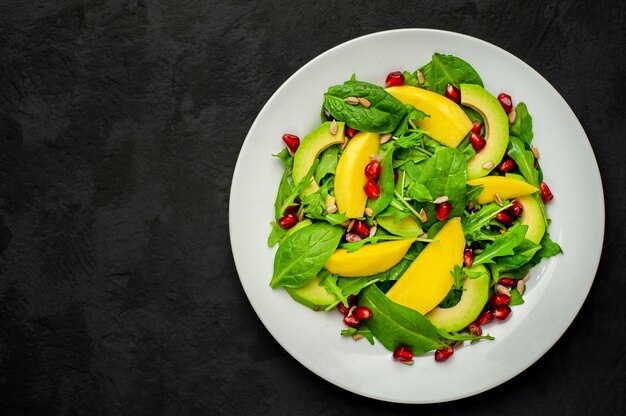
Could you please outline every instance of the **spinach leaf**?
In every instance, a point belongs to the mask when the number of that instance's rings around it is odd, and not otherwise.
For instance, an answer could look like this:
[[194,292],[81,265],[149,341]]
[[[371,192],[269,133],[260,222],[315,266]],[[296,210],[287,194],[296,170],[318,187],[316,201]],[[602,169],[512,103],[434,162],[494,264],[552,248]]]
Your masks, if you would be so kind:
[[305,285],[321,270],[337,247],[343,235],[344,231],[342,227],[333,226],[327,223],[321,222],[303,228],[284,240],[276,252],[274,260],[274,272],[270,284],[272,288],[280,286],[295,288]]
[[358,304],[369,308],[372,312],[372,318],[367,321],[367,326],[384,347],[393,352],[398,345],[410,346],[416,356],[435,349],[446,347],[439,339],[439,333],[434,325],[420,313],[414,310],[395,303],[388,299],[376,285],[369,285],[359,296]]
[[435,53],[432,57],[431,62],[422,67],[421,71],[424,75],[425,81],[423,87],[444,96],[447,85],[452,84],[458,89],[462,83],[483,85],[482,81],[479,75],[472,66],[462,59],[455,56]]
[[[407,114],[407,109],[403,103],[385,91],[382,87],[361,81],[351,80],[341,85],[331,86],[325,95],[324,105],[334,118],[340,121],[346,122],[349,126],[358,130],[376,133],[392,133]],[[367,99],[371,106],[367,109],[361,105],[350,105],[343,100],[348,97],[354,97]]]
[[429,202],[434,199],[428,189],[424,184],[415,182],[408,190],[408,195],[413,199],[420,202]]
[[361,277],[339,278],[337,282],[338,286],[341,287],[344,296],[347,296],[351,294],[356,295],[361,292],[364,288],[374,283],[385,281],[393,281],[398,279],[408,268],[412,262],[412,259],[408,259],[404,258],[397,264],[388,270],[371,276]]
[[469,140],[469,138],[465,138],[457,147],[463,154],[468,162],[470,159],[476,155],[476,152],[471,144]]
[[414,86],[419,87],[421,86],[417,77],[417,71],[412,72],[404,71],[402,73],[404,77],[404,85]]
[[381,163],[381,175],[378,180],[378,184],[380,189],[380,194],[378,198],[372,199],[368,199],[367,206],[373,210],[373,217],[384,210],[389,204],[393,198],[394,194],[394,188],[395,184],[394,180],[393,159],[394,148],[390,147],[384,154]]
[[522,293],[521,295],[515,286],[510,292],[510,295],[509,306],[514,306],[519,305],[524,303],[524,301],[522,297]]
[[272,230],[269,235],[268,237],[268,241],[267,243],[269,247],[272,247],[280,242],[284,237],[287,231],[279,226],[276,222],[273,221],[269,224],[272,226]]
[[348,220],[348,217],[343,214],[339,213],[336,213],[332,214],[325,214],[324,219],[332,225],[338,225]]
[[536,187],[539,186],[537,169],[535,169],[534,164],[535,159],[533,153],[525,148],[524,144],[517,136],[511,136],[508,145],[508,154],[516,163],[520,171],[526,180],[532,185]]
[[514,123],[510,127],[510,134],[514,136],[518,137],[530,148],[532,141],[533,137],[533,133],[532,131],[533,127],[532,118],[528,112],[527,107],[524,102],[520,102],[516,107],[515,111],[516,113],[516,118]]
[[432,158],[427,161],[420,175],[419,182],[426,186],[433,198],[437,198],[441,196],[447,196],[452,207],[450,217],[461,216],[465,210],[467,163],[464,156],[459,150],[451,148],[443,148],[434,153]]
[[512,227],[504,234],[497,236],[493,242],[485,247],[484,251],[474,258],[474,265],[491,263],[495,262],[494,258],[499,257],[513,255],[515,254],[514,249],[522,243],[525,239],[525,234],[528,228],[528,225],[522,225],[518,223]]
[[326,175],[331,174],[335,174],[337,163],[338,163],[340,146],[338,145],[333,145],[328,148],[323,152],[321,157],[320,162],[315,172],[315,181],[319,184]]
[[405,108],[407,109],[407,113],[397,127],[393,133],[393,136],[397,137],[407,132],[410,128],[415,126],[414,123],[423,119],[431,116],[409,104],[405,104]]
[[346,336],[360,336],[364,338],[372,345],[374,345],[374,336],[365,323],[362,322],[358,328],[349,328],[341,330],[341,335]]

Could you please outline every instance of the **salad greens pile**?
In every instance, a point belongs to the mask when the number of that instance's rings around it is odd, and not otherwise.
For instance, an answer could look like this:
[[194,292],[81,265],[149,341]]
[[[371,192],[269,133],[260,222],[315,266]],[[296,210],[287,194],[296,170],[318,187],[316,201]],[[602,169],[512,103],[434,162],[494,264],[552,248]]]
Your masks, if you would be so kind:
[[[279,244],[274,261],[274,272],[270,282],[272,288],[285,287],[296,301],[315,310],[340,310],[348,327],[340,334],[365,339],[373,344],[375,339],[392,352],[406,346],[416,355],[435,350],[446,351],[466,340],[494,339],[480,331],[480,327],[499,314],[495,311],[524,303],[523,296],[529,270],[542,260],[562,252],[560,246],[550,238],[543,191],[543,176],[533,144],[532,118],[523,102],[518,103],[509,115],[508,142],[504,158],[492,161],[495,167],[488,176],[505,176],[498,166],[505,160],[511,160],[507,174],[535,187],[538,191],[527,196],[540,209],[540,221],[546,232],[535,240],[526,238],[533,224],[522,223],[515,198],[497,198],[487,203],[476,203],[484,187],[468,185],[468,162],[482,149],[470,140],[471,134],[486,135],[484,113],[458,103],[474,126],[455,148],[439,143],[419,123],[430,117],[427,111],[401,101],[381,86],[358,80],[354,75],[342,85],[331,86],[324,95],[321,116],[322,123],[345,123],[346,140],[359,132],[383,134],[379,151],[372,160],[380,164],[380,175],[377,179],[379,197],[368,197],[364,216],[352,219],[337,210],[335,182],[338,163],[344,153],[345,142],[327,146],[315,155],[304,179],[296,184],[292,178],[296,148],[286,147],[275,155],[284,166],[274,205],[275,215],[268,241],[270,247]],[[449,220],[459,217],[466,244],[464,261],[450,272],[455,282],[438,306],[443,309],[456,307],[464,295],[464,281],[479,277],[478,266],[484,267],[490,276],[486,298],[491,299],[479,306],[481,315],[470,317],[473,327],[451,331],[437,327],[426,314],[394,302],[384,295],[403,275],[428,244],[437,244],[436,236]],[[458,92],[462,84],[484,85],[473,66],[458,57],[435,53],[430,62],[413,72],[405,71],[401,73],[402,85],[419,88],[444,96],[452,89]],[[386,270],[368,275],[348,277],[331,273],[325,266],[337,251],[343,249],[353,253],[388,242],[404,240],[413,238],[410,247],[398,262]],[[369,315],[349,321],[356,306],[369,310]],[[505,295],[505,304],[497,307],[492,304],[497,294]],[[312,180],[317,185],[312,193],[303,192]],[[442,212],[442,200],[450,211]]]

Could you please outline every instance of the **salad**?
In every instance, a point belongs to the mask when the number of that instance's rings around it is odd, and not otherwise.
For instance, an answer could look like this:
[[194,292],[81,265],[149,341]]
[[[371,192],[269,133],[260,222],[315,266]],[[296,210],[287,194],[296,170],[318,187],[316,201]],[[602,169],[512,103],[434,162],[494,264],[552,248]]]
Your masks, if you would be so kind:
[[530,269],[543,259],[562,253],[560,246],[550,238],[545,204],[554,197],[543,179],[537,147],[533,146],[532,117],[523,101],[514,106],[510,95],[503,93],[495,96],[485,89],[477,70],[459,57],[434,53],[432,60],[413,72],[396,70],[386,76],[385,87],[358,80],[355,74],[343,84],[330,86],[323,96],[320,125],[302,137],[287,132],[282,138],[286,147],[276,155],[284,166],[274,205],[275,215],[268,241],[270,247],[278,245],[270,287],[283,287],[295,301],[316,311],[339,312],[344,325],[341,335],[383,344],[397,361],[412,365],[414,356],[434,351],[435,361],[446,361],[462,343],[495,339],[482,331],[492,321],[506,321],[513,306],[522,304]]

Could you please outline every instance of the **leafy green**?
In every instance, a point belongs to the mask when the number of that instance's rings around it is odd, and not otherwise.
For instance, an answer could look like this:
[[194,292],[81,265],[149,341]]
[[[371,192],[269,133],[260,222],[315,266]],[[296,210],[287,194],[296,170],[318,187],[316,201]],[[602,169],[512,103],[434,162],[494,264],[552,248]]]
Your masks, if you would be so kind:
[[377,215],[388,206],[394,195],[394,181],[393,158],[394,148],[390,147],[385,153],[382,158],[381,165],[381,175],[378,180],[378,184],[380,189],[380,194],[378,198],[372,199],[368,199],[367,206],[371,208],[373,212],[373,216]]
[[[465,236],[468,241],[480,240],[480,232],[483,227],[487,226],[492,219],[500,212],[509,208],[513,204],[507,204],[501,207],[495,203],[491,203],[481,206],[477,212],[473,212],[467,217],[461,220],[463,229]],[[480,189],[480,187],[476,187],[475,189]]]
[[283,162],[283,163],[286,168],[291,168],[293,165],[293,158],[290,154],[287,148],[288,147],[284,147],[279,153],[271,155],[278,158]]
[[457,147],[463,154],[465,157],[467,161],[468,161],[477,154],[470,142],[468,138],[465,138]]
[[324,219],[332,225],[338,225],[348,220],[348,217],[344,214],[338,213],[335,213],[331,214],[325,214]]
[[526,225],[517,224],[513,226],[504,234],[497,236],[491,244],[487,245],[483,252],[474,258],[474,265],[493,263],[495,262],[494,258],[499,257],[513,255],[515,254],[514,249],[522,243],[525,239],[524,236],[529,226]]
[[420,202],[429,202],[434,199],[428,189],[425,185],[421,183],[415,182],[408,190],[409,196],[413,199]]
[[453,289],[460,290],[462,290],[465,279],[465,274],[463,269],[462,266],[456,265],[455,265],[454,269],[450,273],[454,279]]
[[508,155],[514,160],[525,179],[531,184],[536,187],[539,186],[537,169],[535,169],[534,164],[535,159],[533,154],[530,150],[526,150],[522,141],[517,137],[511,135],[508,146]]
[[390,235],[376,235],[374,236],[365,238],[359,241],[341,244],[341,248],[345,249],[349,252],[353,252],[356,251],[366,244],[374,244],[380,241],[389,241],[404,240],[407,238],[405,237]]
[[404,77],[404,85],[414,86],[418,87],[421,85],[417,77],[417,71],[412,72],[404,71],[402,73]]
[[405,108],[407,109],[407,114],[399,124],[392,135],[397,137],[403,134],[409,130],[409,128],[414,126],[414,123],[423,119],[430,116],[420,110],[416,109],[413,105],[409,104],[405,104]]
[[[350,80],[341,85],[331,86],[325,95],[324,106],[337,120],[345,122],[350,126],[358,130],[376,133],[384,133],[393,132],[407,114],[407,109],[403,103],[385,91],[382,87],[361,81]],[[370,107],[366,108],[361,105],[351,105],[343,100],[348,97],[366,98],[370,103]]]
[[337,284],[338,276],[333,274],[322,268],[317,275],[320,280],[320,285],[324,287],[326,291],[332,294],[337,298],[337,302],[328,306],[325,310],[327,311],[333,309],[340,302],[344,303],[344,305],[348,305],[347,296],[343,295],[342,291]]
[[458,89],[462,83],[483,85],[482,81],[479,75],[472,66],[465,61],[455,56],[435,53],[432,57],[431,62],[422,67],[421,71],[424,75],[425,81],[423,87],[440,94],[444,96],[447,85],[452,84]]
[[272,247],[280,242],[284,237],[287,231],[279,226],[276,222],[273,221],[269,224],[272,226],[272,230],[269,235],[268,237],[268,241],[267,243],[269,247]]
[[321,183],[322,179],[329,174],[335,174],[336,167],[338,162],[340,146],[338,145],[333,145],[328,148],[322,153],[319,164],[315,172],[315,179],[317,183]]
[[503,256],[498,258],[497,262],[502,270],[509,270],[518,268],[531,261],[536,252],[541,249],[542,246],[527,239],[524,239],[518,246],[514,248],[514,254],[507,256]]
[[397,280],[408,268],[412,262],[412,258],[411,260],[405,258],[389,270],[371,276],[361,277],[339,278],[337,283],[342,289],[343,294],[347,296],[351,294],[356,295],[364,288],[374,283],[391,280],[389,281]]
[[452,206],[450,217],[459,216],[463,214],[465,208],[467,165],[465,158],[459,150],[450,148],[442,148],[435,153],[432,158],[427,161],[422,170],[418,181],[426,186],[433,198],[437,198],[445,195]]
[[[290,204],[284,205],[289,198],[292,193],[292,186],[288,179],[291,174],[291,169],[287,167],[284,171],[280,181],[274,205],[275,210],[275,214],[276,220],[283,216],[284,210]],[[293,202],[293,199],[290,201]]]
[[540,243],[541,247],[537,252],[533,260],[538,263],[541,259],[548,258],[554,256],[563,252],[560,246],[555,242],[551,238],[547,230]]
[[509,306],[514,306],[519,305],[524,303],[522,296],[517,289],[518,288],[513,288],[510,292],[510,297]]
[[462,107],[463,111],[465,112],[469,119],[473,122],[478,121],[482,125],[484,125],[484,121],[481,115],[475,110],[469,107],[463,106]]
[[284,240],[277,250],[274,260],[274,272],[270,284],[272,288],[280,286],[295,288],[307,284],[321,270],[337,247],[343,235],[344,231],[342,227],[333,226],[324,222],[319,222],[303,228]]
[[521,101],[516,107],[515,111],[516,113],[516,118],[514,123],[510,127],[510,134],[514,136],[519,137],[529,148],[531,144],[533,137],[533,127],[532,118],[528,112],[526,104]]
[[290,205],[292,205],[295,199],[300,193],[304,189],[309,185],[312,177],[319,163],[319,160],[315,160],[308,172],[306,176],[299,182],[297,186],[291,188],[291,193],[284,199],[280,208],[277,212],[283,213]]
[[374,345],[374,336],[365,323],[362,322],[358,328],[349,328],[341,330],[341,335],[346,336],[361,336],[367,340],[371,345]]
[[388,299],[376,285],[370,285],[362,291],[357,304],[368,307],[372,312],[372,318],[367,321],[367,326],[384,347],[393,352],[398,345],[410,346],[416,356],[435,349],[446,347],[439,339],[439,334],[436,327],[420,313],[414,310],[395,303]]

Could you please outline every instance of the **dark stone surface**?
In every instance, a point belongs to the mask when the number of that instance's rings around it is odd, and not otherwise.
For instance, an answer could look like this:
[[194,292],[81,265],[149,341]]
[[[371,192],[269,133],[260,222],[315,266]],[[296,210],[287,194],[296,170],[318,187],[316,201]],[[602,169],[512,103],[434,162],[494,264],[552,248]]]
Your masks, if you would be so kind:
[[[4,2],[0,6],[0,413],[10,415],[186,415],[505,414],[625,414],[623,277],[625,181],[623,96],[626,89],[626,6],[620,1],[526,2],[480,2],[398,1],[385,6],[371,2],[292,2],[109,0]],[[228,199],[231,176],[240,146],[256,114],[278,86],[299,67],[328,48],[366,33],[401,27],[430,27],[467,33],[507,49],[537,69],[561,92],[585,127],[601,167],[606,196],[607,227],[603,257],[597,278],[579,316],[555,347],[523,374],[486,393],[457,402],[417,407],[376,402],[346,392],[312,374],[284,352],[263,327],[245,297],[235,271],[228,239]]]

